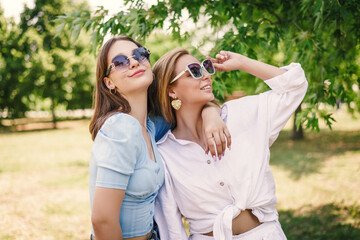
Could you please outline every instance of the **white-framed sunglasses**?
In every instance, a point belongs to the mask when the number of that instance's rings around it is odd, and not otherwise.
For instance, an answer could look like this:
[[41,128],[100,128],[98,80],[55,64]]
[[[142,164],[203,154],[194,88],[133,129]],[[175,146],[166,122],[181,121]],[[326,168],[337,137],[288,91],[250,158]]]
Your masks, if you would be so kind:
[[198,79],[203,77],[203,73],[202,68],[203,68],[211,75],[213,75],[215,73],[215,69],[211,60],[207,59],[205,59],[201,64],[197,63],[192,63],[187,65],[185,70],[179,73],[170,83],[171,84],[173,83],[182,76],[185,72],[189,71],[189,72],[194,79]]

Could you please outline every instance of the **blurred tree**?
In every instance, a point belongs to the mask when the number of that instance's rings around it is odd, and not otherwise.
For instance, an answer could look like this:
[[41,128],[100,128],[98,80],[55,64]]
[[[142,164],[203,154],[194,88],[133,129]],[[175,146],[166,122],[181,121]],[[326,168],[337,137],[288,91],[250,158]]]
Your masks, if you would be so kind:
[[[29,109],[24,98],[28,95],[28,91],[32,91],[32,86],[25,81],[23,73],[27,66],[28,57],[25,53],[30,51],[30,46],[27,37],[23,36],[20,29],[16,24],[13,19],[5,19],[3,10],[0,5],[0,112],[4,112],[7,118],[23,117],[25,111]],[[0,118],[6,117],[1,115]]]
[[94,61],[88,50],[88,40],[85,35],[80,35],[80,40],[76,43],[72,43],[71,38],[79,38],[79,33],[71,35],[65,31],[60,35],[55,36],[56,26],[53,20],[58,16],[65,12],[80,8],[88,8],[87,4],[75,2],[70,0],[36,0],[34,9],[25,6],[25,10],[21,15],[21,20],[20,25],[21,35],[26,38],[30,46],[22,53],[26,55],[27,67],[23,74],[24,80],[30,88],[26,95],[26,99],[28,106],[37,106],[39,102],[43,102],[42,106],[47,105],[53,116],[54,128],[56,128],[56,119],[55,110],[60,106],[66,109],[87,108],[91,106],[91,95]]
[[[153,30],[164,27],[165,23],[169,23],[169,28],[175,38],[191,38],[191,31],[200,47],[210,42],[214,44],[209,54],[214,54],[222,49],[237,52],[252,58],[276,65],[286,65],[293,61],[300,62],[305,70],[309,83],[309,90],[302,104],[297,111],[295,122],[300,130],[303,123],[306,128],[319,131],[318,118],[323,119],[330,129],[333,121],[332,114],[322,108],[323,104],[334,106],[340,101],[347,105],[350,112],[360,112],[360,94],[359,90],[360,80],[359,56],[360,22],[360,2],[356,0],[293,0],[289,1],[281,0],[258,1],[240,0],[215,1],[191,0],[176,0],[160,1],[149,7],[142,0],[132,1],[127,0],[128,11],[122,11],[109,18],[107,9],[100,8],[93,13],[86,11],[75,11],[59,18],[59,32],[67,25],[71,31],[76,33],[81,28],[91,32],[94,53],[106,34],[124,34],[145,40]],[[235,90],[242,90],[249,94],[260,93],[268,88],[262,81],[242,72],[236,71],[217,74],[214,84],[214,91],[217,97],[223,100],[226,93]],[[302,132],[294,130],[294,138],[298,137],[302,138]]]

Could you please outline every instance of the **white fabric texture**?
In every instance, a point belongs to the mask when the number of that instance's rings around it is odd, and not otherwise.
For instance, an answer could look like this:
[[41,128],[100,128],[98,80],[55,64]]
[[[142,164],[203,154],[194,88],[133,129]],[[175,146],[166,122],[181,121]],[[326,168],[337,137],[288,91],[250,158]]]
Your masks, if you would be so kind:
[[180,218],[184,215],[190,226],[190,234],[201,234],[213,231],[214,240],[225,240],[232,239],[232,219],[245,209],[252,209],[252,213],[262,222],[278,221],[278,214],[276,210],[275,182],[269,165],[270,155],[269,148],[276,139],[280,131],[301,102],[307,90],[307,83],[304,72],[299,63],[293,63],[283,68],[286,72],[265,82],[272,90],[266,92],[259,95],[249,96],[227,102],[223,105],[221,114],[232,136],[232,143],[231,150],[227,150],[221,161],[214,162],[210,154],[205,154],[203,149],[196,143],[190,141],[178,139],[169,131],[158,143],[158,148],[165,165],[165,182],[159,193],[155,207],[155,218],[159,226],[161,239],[188,239]]

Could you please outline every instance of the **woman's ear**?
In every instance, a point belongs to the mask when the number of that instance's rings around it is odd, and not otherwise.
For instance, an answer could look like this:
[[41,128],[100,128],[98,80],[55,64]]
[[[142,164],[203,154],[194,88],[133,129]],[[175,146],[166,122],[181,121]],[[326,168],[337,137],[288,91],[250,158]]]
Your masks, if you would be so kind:
[[174,91],[172,86],[169,86],[168,89],[168,96],[173,99],[177,98],[176,97],[176,95],[175,91]]
[[103,80],[108,89],[114,89],[115,87],[114,83],[112,82],[110,78],[106,77],[105,76]]

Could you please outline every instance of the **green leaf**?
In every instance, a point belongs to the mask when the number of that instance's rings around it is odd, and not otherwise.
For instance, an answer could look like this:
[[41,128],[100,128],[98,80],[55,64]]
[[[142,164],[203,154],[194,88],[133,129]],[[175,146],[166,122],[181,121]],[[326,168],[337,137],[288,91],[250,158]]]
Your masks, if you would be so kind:
[[56,26],[56,31],[55,29],[56,34],[55,37],[57,37],[62,33],[63,33],[64,28],[66,24],[66,22],[63,22],[61,23]]
[[81,30],[81,25],[79,24],[78,24],[72,29],[71,40],[73,44],[78,38]]

